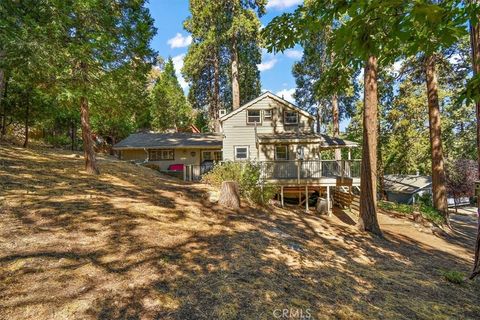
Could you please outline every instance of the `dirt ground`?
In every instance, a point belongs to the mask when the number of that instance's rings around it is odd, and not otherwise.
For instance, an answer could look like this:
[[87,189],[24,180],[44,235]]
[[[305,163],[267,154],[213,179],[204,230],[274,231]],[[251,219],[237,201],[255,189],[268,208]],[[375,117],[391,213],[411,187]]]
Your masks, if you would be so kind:
[[322,218],[293,207],[263,209],[246,206],[236,213],[213,205],[207,200],[208,187],[200,184],[188,184],[163,176],[152,170],[106,157],[100,159],[101,176],[89,177],[82,169],[83,162],[79,155],[70,152],[43,149],[25,150],[7,145],[0,145],[0,319],[287,319],[367,319],[425,319],[480,318],[480,281],[458,285],[445,281],[443,271],[457,270],[467,274],[471,267],[475,224],[465,219],[454,220],[455,233],[444,238],[420,231],[410,222],[381,214],[379,218],[386,239],[375,238],[357,231],[351,217],[338,211],[330,218]]

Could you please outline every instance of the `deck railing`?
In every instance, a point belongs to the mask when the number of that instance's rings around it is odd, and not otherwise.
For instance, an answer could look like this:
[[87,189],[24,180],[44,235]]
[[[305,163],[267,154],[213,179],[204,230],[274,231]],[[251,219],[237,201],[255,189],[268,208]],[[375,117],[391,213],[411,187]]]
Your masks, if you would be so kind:
[[[356,178],[360,177],[360,160],[308,160],[278,161],[264,161],[258,162],[261,170],[261,178],[264,180],[285,180],[289,179],[293,180],[312,179],[326,177],[345,177]],[[201,179],[201,176],[211,170],[213,166],[195,165],[187,165],[184,170],[183,175],[184,180],[189,181],[197,181]]]
[[301,179],[308,179],[326,177],[345,177],[356,178],[360,176],[360,160],[297,160],[295,161],[266,161],[260,162],[262,177],[264,180]]

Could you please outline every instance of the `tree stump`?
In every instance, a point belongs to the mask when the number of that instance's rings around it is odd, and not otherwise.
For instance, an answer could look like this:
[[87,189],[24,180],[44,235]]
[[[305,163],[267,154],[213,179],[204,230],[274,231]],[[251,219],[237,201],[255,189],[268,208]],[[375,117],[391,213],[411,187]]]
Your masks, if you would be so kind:
[[240,197],[238,183],[234,181],[223,181],[222,184],[220,192],[218,203],[223,206],[232,209],[239,209],[240,207]]

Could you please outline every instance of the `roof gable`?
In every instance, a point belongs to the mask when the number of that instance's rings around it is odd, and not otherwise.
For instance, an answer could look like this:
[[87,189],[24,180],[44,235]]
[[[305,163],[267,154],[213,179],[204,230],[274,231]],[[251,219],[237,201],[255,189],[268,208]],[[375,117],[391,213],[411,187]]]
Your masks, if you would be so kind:
[[266,98],[270,98],[284,105],[285,106],[298,112],[304,116],[309,118],[313,120],[316,119],[311,114],[301,109],[297,106],[278,96],[268,91],[266,91],[256,98],[246,103],[237,109],[225,115],[219,119],[222,122],[239,113],[255,104],[260,101]]

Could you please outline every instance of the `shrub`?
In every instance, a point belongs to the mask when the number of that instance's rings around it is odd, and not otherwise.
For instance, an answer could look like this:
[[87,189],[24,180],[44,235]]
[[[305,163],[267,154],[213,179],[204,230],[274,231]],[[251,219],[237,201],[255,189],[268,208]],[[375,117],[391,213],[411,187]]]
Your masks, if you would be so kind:
[[446,271],[442,271],[442,274],[447,281],[456,284],[463,284],[465,277],[463,273],[457,271],[451,270],[444,270]]
[[226,162],[215,165],[213,169],[202,177],[202,181],[217,188],[221,187],[222,182],[227,181],[236,181],[239,185],[240,195],[250,201],[254,203],[263,205],[269,201],[278,191],[275,186],[267,183],[262,183],[261,178],[261,170],[258,164],[251,162],[239,163],[241,162]]

